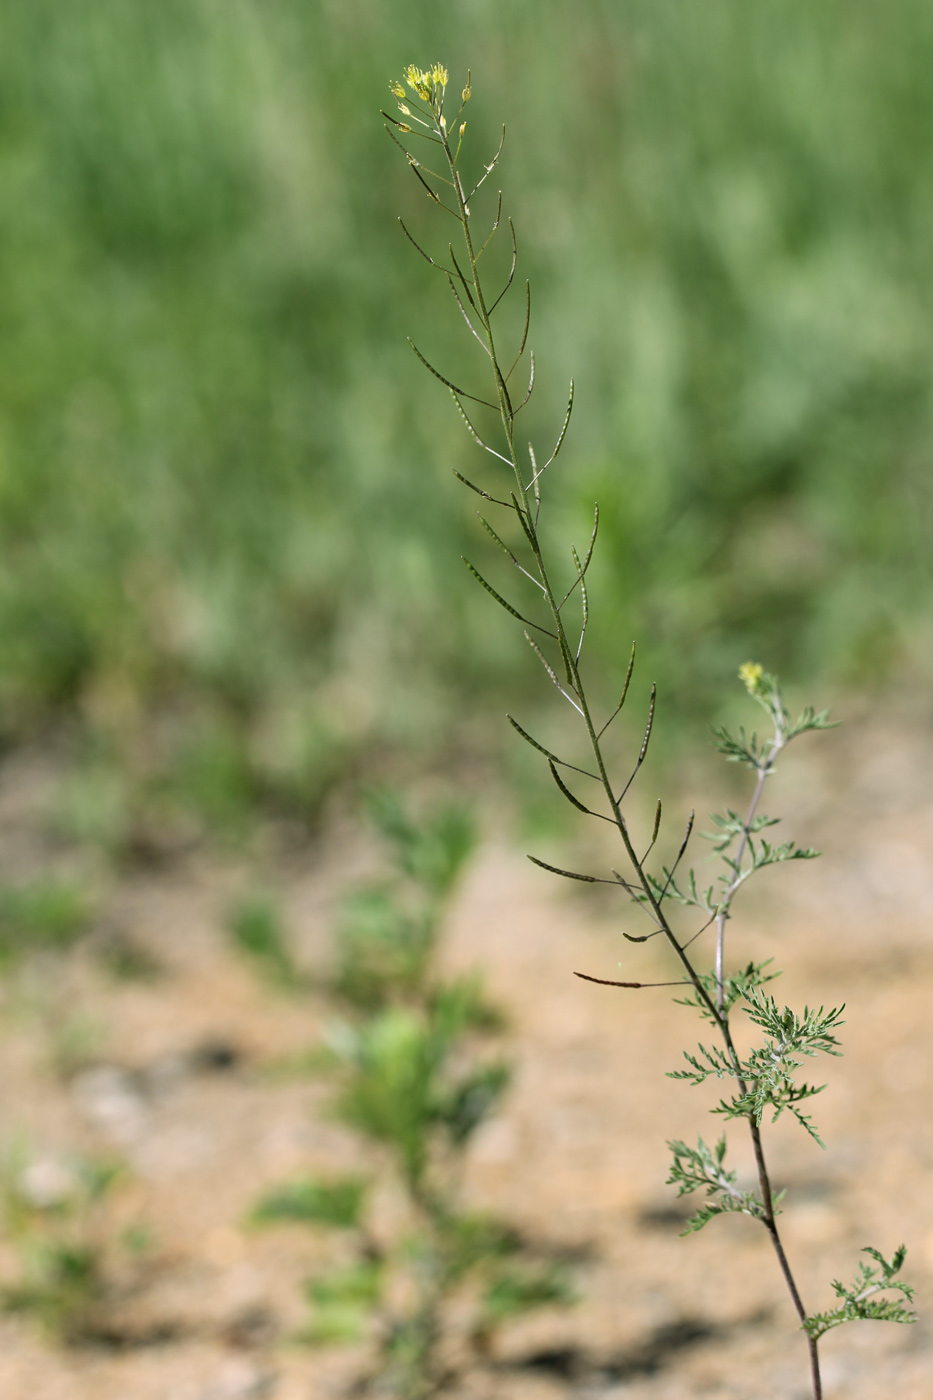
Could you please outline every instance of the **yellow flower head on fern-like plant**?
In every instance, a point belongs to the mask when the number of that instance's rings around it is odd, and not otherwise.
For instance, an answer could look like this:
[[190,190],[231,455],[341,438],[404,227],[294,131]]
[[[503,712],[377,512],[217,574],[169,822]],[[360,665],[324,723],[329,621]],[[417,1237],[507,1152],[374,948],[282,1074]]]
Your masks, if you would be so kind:
[[[442,95],[449,80],[449,73],[444,65],[437,63],[428,69],[422,70],[415,65],[408,65],[404,73],[404,77],[410,88],[425,102],[430,102],[435,95]],[[405,95],[396,91],[395,85],[391,85],[395,96]]]
[[405,78],[410,87],[422,100],[429,102],[432,96],[431,77],[431,71],[422,71],[414,65],[409,65],[405,71]]
[[759,663],[747,661],[739,669],[739,676],[751,696],[758,698],[762,695],[764,688],[763,684],[765,675],[763,666]]

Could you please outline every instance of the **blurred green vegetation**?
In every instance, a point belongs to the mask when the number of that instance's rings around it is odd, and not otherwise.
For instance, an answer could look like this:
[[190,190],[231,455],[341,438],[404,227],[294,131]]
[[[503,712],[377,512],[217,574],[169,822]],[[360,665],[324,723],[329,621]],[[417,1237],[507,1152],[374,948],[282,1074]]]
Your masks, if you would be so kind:
[[554,530],[584,540],[593,496],[603,507],[603,540],[592,575],[594,664],[615,672],[634,637],[673,705],[705,709],[748,654],[793,678],[857,686],[929,672],[933,382],[933,11],[920,0],[839,3],[640,0],[474,0],[448,8],[417,0],[164,0],[158,4],[4,5],[0,60],[0,298],[0,734],[11,743],[65,717],[76,722],[93,791],[111,794],[104,825],[140,792],[162,812],[191,811],[213,829],[237,828],[243,811],[264,800],[311,818],[329,786],[374,754],[469,755],[488,738],[487,705],[541,693],[533,659],[456,562],[464,548],[483,564],[473,510],[447,468],[476,471],[473,450],[443,393],[409,355],[405,332],[456,373],[469,361],[461,323],[394,222],[400,212],[420,230],[419,190],[379,128],[387,81],[409,61],[445,60],[455,81],[473,67],[469,136],[491,154],[501,120],[510,129],[501,177],[533,288],[539,381],[532,432],[542,444],[555,432],[570,373],[578,379],[577,417],[552,487]]
[[30,883],[15,885],[0,883],[0,967],[4,967],[20,956],[42,949],[67,949],[87,928],[90,917],[87,899],[77,886],[49,880],[37,880]]
[[253,896],[240,902],[229,912],[228,929],[234,947],[252,961],[256,969],[268,982],[282,990],[295,992],[303,985],[302,973],[295,963],[279,909],[270,897]]
[[367,1183],[363,1178],[352,1176],[329,1181],[305,1178],[272,1190],[256,1204],[249,1218],[252,1224],[270,1224],[282,1222],[322,1223],[352,1229],[358,1222]]

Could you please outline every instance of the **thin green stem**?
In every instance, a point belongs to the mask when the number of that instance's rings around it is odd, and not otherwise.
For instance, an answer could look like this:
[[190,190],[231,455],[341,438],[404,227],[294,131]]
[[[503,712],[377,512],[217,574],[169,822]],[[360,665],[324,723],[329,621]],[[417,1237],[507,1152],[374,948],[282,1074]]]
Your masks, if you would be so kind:
[[760,762],[756,784],[742,827],[740,837],[734,857],[734,874],[720,902],[716,917],[716,951],[715,974],[718,1007],[722,1010],[724,1006],[724,962],[725,930],[733,898],[744,878],[741,867],[751,834],[751,829],[767,779],[774,770],[775,760],[787,742],[786,732],[787,718],[779,702],[776,708],[772,708],[771,713],[774,726],[774,735],[766,756]]
[[[531,509],[515,446],[513,407],[497,355],[490,314],[480,280],[470,225],[470,213],[457,166],[457,157],[451,150],[446,126],[441,120],[442,96],[434,96],[431,103],[437,131],[447,158],[465,242],[471,288],[494,375],[498,407],[518,494],[512,502],[531,548],[547,607],[550,612],[569,688],[582,715],[601,786],[637,882],[659,930],[673,950],[699,1000],[720,1033],[742,1096],[748,1093],[741,1062],[733,1041],[724,996],[724,933],[732,898],[739,883],[739,869],[717,912],[716,995],[712,998],[663,911],[663,896],[656,895],[643,862],[637,854],[608,770],[581,676],[579,661],[567,637],[559,604],[546,567],[537,529],[537,505]],[[796,1312],[802,1325],[807,1316],[777,1228],[772,1190],[759,1127],[752,1112],[747,1117],[755,1158],[765,1224]],[[775,739],[761,768],[737,849],[736,867],[741,865],[766,779],[785,740],[779,716],[775,713]],[[807,1338],[814,1400],[821,1400],[822,1392],[816,1341]]]
[[725,981],[724,970],[725,931],[732,899],[740,883],[740,867],[747,847],[750,831],[764,788],[765,781],[771,770],[771,763],[777,751],[773,748],[767,766],[759,769],[756,786],[743,825],[735,856],[736,873],[720,902],[716,917],[715,977],[717,993],[717,1004],[720,1012],[724,1012]]

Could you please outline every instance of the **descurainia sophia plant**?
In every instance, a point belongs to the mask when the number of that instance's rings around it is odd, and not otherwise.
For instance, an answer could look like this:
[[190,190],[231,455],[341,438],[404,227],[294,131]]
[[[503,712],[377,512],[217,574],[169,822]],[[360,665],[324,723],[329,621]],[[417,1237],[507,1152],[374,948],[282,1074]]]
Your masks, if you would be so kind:
[[[828,715],[808,708],[792,721],[776,678],[757,663],[745,663],[739,673],[750,697],[768,715],[769,736],[714,730],[719,752],[750,769],[755,782],[745,815],[730,810],[715,818],[714,846],[723,863],[719,880],[704,890],[684,859],[695,827],[692,813],[671,864],[651,860],[661,831],[662,809],[658,802],[650,837],[636,836],[625,801],[646,757],[655,714],[655,690],[652,686],[643,741],[623,780],[610,773],[604,735],[625,704],[634,668],[634,645],[618,701],[605,717],[585,685],[582,660],[589,610],[585,580],[598,534],[598,506],[584,556],[571,546],[572,570],[561,579],[540,531],[543,479],[564,445],[573,405],[573,383],[554,448],[540,464],[532,444],[520,455],[515,423],[535,388],[534,358],[529,349],[528,386],[520,396],[511,383],[528,347],[531,290],[525,281],[523,329],[512,352],[504,358],[493,316],[515,281],[518,248],[511,218],[511,264],[494,296],[480,272],[481,258],[501,225],[501,191],[481,243],[471,204],[499,163],[505,137],[472,184],[462,175],[461,155],[472,88],[469,72],[452,117],[445,112],[449,74],[442,64],[423,70],[413,65],[389,85],[399,110],[386,127],[427,196],[459,225],[459,252],[451,242],[437,259],[420,245],[401,219],[402,231],[429,265],[442,274],[482,359],[488,389],[464,389],[443,374],[410,342],[421,363],[446,387],[473,442],[494,460],[492,480],[478,483],[454,474],[501,517],[498,530],[481,514],[481,525],[521,575],[528,601],[511,602],[466,559],[467,569],[496,602],[525,627],[525,636],[554,687],[574,712],[585,737],[586,758],[571,762],[541,744],[510,715],[509,721],[525,742],[541,753],[562,796],[580,813],[611,824],[625,854],[626,869],[601,876],[558,868],[531,856],[535,864],[567,879],[612,885],[648,917],[649,931],[625,936],[636,943],[659,937],[669,945],[681,973],[675,983],[608,982],[620,988],[676,985],[715,1035],[713,1043],[685,1053],[686,1066],[672,1076],[697,1085],[714,1078],[726,1091],[711,1111],[723,1119],[743,1121],[752,1141],[758,1189],[742,1190],[726,1162],[727,1140],[669,1143],[673,1161],[668,1180],[683,1195],[701,1192],[703,1199],[687,1230],[698,1230],[716,1215],[739,1212],[759,1221],[767,1232],[805,1338],[814,1400],[821,1400],[819,1339],[832,1328],[856,1318],[911,1323],[911,1288],[898,1279],[906,1251],[902,1245],[889,1259],[871,1247],[851,1287],[834,1281],[837,1305],[821,1313],[806,1310],[776,1223],[780,1198],[772,1188],[763,1142],[762,1124],[789,1112],[819,1144],[820,1138],[804,1106],[823,1088],[797,1079],[806,1058],[840,1054],[836,1034],[844,1007],[794,1010],[780,1005],[766,988],[777,974],[766,961],[728,970],[727,935],[735,895],[752,875],[773,864],[814,858],[818,853],[790,842],[772,843],[765,834],[777,821],[759,811],[765,785],[786,745],[809,731],[831,727]],[[743,1056],[735,1046],[732,1017],[740,1009],[762,1033],[762,1045]],[[672,914],[678,904],[700,921],[684,930]],[[566,611],[578,609],[578,622],[572,625]]]

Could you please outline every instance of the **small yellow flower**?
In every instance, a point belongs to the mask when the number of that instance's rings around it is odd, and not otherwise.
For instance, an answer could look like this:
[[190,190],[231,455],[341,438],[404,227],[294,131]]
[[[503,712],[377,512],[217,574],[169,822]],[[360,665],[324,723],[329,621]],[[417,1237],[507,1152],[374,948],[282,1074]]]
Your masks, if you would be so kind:
[[[436,93],[441,96],[449,80],[448,70],[442,64],[436,63],[430,69],[422,70],[413,64],[406,67],[404,77],[410,88],[417,93],[420,98],[426,102],[431,102]],[[393,92],[396,96],[405,95],[398,93],[393,85]]]
[[390,91],[398,99],[403,99],[405,96],[405,89],[402,83],[397,80],[392,80],[389,84]]
[[763,690],[764,670],[763,666],[759,663],[748,661],[739,668],[738,675],[745,685],[750,695],[754,697],[760,696]]
[[405,71],[405,78],[411,88],[426,102],[430,101],[432,95],[431,80],[431,72],[418,69],[415,65],[409,65]]

